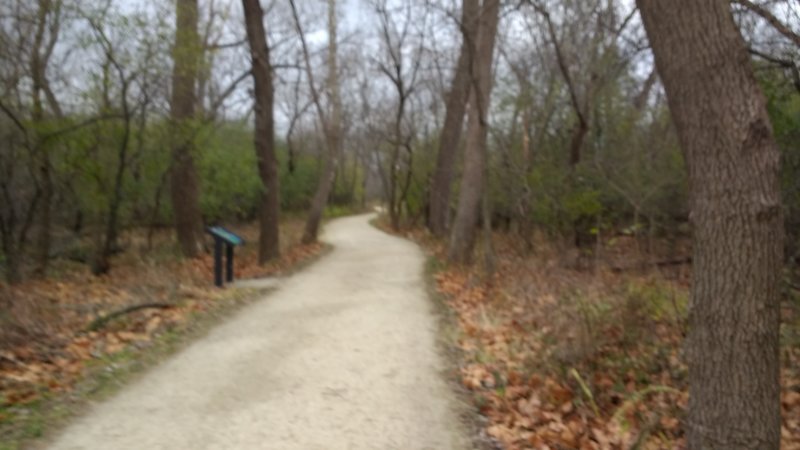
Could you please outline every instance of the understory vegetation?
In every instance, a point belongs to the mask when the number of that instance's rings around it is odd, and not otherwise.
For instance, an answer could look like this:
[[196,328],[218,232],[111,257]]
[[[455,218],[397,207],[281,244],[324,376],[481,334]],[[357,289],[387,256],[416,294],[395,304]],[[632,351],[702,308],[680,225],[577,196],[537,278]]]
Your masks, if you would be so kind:
[[[489,446],[510,449],[678,449],[687,448],[684,430],[688,400],[687,366],[684,354],[690,275],[688,238],[672,244],[663,239],[649,240],[623,233],[602,240],[591,257],[581,256],[567,240],[554,240],[541,232],[533,239],[534,251],[523,250],[515,235],[500,231],[492,233],[495,263],[490,274],[482,266],[464,267],[446,266],[446,244],[418,228],[405,229],[400,234],[421,244],[429,256],[429,280],[444,306],[445,345],[457,349],[455,364],[448,375],[467,390],[470,401],[481,418],[480,429]],[[781,369],[782,449],[800,449],[800,293],[787,287],[782,309],[781,344]],[[392,232],[386,216],[377,225]],[[643,252],[648,242],[655,248]]]

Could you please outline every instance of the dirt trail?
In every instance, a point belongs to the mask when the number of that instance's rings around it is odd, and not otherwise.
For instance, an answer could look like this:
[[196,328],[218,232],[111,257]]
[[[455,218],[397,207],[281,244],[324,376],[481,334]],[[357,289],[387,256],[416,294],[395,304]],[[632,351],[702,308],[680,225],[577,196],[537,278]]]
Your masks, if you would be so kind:
[[469,448],[469,441],[457,418],[456,399],[440,375],[443,365],[435,344],[436,322],[422,280],[423,255],[414,244],[379,232],[368,224],[369,214],[336,220],[326,227],[324,239],[336,248],[311,267],[285,281],[278,290],[250,306],[107,401],[99,404],[55,439],[50,448],[61,449],[451,449]]

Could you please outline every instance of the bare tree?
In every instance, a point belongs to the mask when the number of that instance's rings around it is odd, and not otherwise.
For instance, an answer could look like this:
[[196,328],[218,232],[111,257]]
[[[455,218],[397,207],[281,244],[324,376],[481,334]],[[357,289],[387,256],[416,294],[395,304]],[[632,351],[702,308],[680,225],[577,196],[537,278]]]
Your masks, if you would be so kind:
[[328,62],[327,91],[330,104],[330,114],[326,113],[320,94],[315,84],[308,47],[294,0],[289,0],[297,32],[301,40],[301,44],[306,73],[313,102],[317,110],[319,120],[325,136],[326,153],[317,188],[310,207],[302,239],[302,243],[311,243],[316,241],[323,213],[334,186],[337,165],[341,149],[341,123],[342,111],[338,73],[336,0],[328,0],[328,36],[329,42],[327,62]]
[[[0,190],[3,196],[0,205],[0,232],[3,252],[6,258],[6,277],[9,282],[18,282],[21,276],[20,269],[30,232],[35,235],[34,270],[37,274],[45,274],[50,257],[53,201],[55,190],[51,157],[52,143],[45,142],[47,127],[62,118],[62,111],[50,85],[48,70],[61,31],[62,13],[62,1],[38,0],[27,10],[25,2],[17,2],[4,11],[13,27],[2,32],[3,47],[4,81],[0,107],[4,121],[3,150],[0,154]],[[28,88],[24,87],[27,81],[31,82]]]
[[448,253],[448,260],[453,263],[469,263],[476,238],[476,229],[481,210],[481,201],[486,181],[486,161],[488,125],[488,114],[492,85],[492,66],[495,40],[499,18],[499,0],[485,0],[480,15],[475,57],[472,61],[470,73],[470,97],[468,119],[467,142],[465,151],[464,170],[462,177],[458,206],[450,238]]
[[19,282],[21,278],[21,268],[26,243],[33,224],[41,193],[39,187],[26,178],[23,170],[32,165],[30,160],[31,132],[18,115],[11,107],[0,100],[0,109],[3,113],[2,128],[2,150],[0,154],[0,198],[0,243],[5,259],[5,278],[11,284]]
[[243,0],[244,13],[252,63],[252,73],[255,89],[255,147],[258,164],[258,170],[262,185],[261,199],[259,205],[260,234],[259,239],[259,263],[263,264],[269,260],[278,257],[280,253],[278,226],[280,205],[278,169],[278,163],[275,155],[273,110],[274,106],[274,96],[272,80],[272,69],[270,61],[270,51],[267,43],[263,20],[264,14],[258,0]]
[[690,397],[687,427],[689,449],[778,449],[780,445],[779,358],[779,286],[782,269],[783,226],[779,178],[780,160],[763,96],[752,70],[744,41],[733,20],[728,0],[637,0],[655,58],[656,65],[666,91],[671,112],[689,169],[691,193],[691,215],[694,228],[692,299],[688,343]]
[[[396,108],[393,116],[389,141],[391,151],[388,163],[388,198],[390,219],[393,228],[398,229],[402,205],[406,195],[412,170],[413,150],[411,143],[414,133],[404,129],[404,123],[411,96],[417,88],[418,78],[423,57],[423,39],[411,50],[407,49],[411,40],[413,7],[410,3],[403,6],[405,16],[400,25],[394,21],[385,0],[375,3],[375,10],[379,18],[381,43],[385,51],[385,60],[378,60],[378,69],[389,79],[396,91]],[[405,183],[401,183],[401,158],[405,154]]]
[[[118,59],[113,45],[105,33],[103,24],[90,19],[90,25],[96,36],[105,55],[106,64],[112,68],[120,87],[119,98],[123,130],[117,146],[117,158],[108,203],[104,232],[98,243],[98,247],[91,263],[92,274],[99,275],[107,273],[111,269],[110,258],[114,249],[119,231],[119,218],[122,201],[124,177],[128,164],[128,155],[130,151],[131,131],[134,112],[130,104],[129,95],[131,85],[136,76],[136,72],[128,73]],[[109,103],[104,108],[111,108],[110,99],[106,99]]]
[[[58,39],[61,17],[61,1],[39,0],[37,6],[36,28],[29,61],[32,84],[32,120],[34,124],[40,126],[45,119],[45,110],[42,103],[43,93],[52,112],[56,117],[61,116],[61,110],[49,85],[46,74],[47,68]],[[45,273],[50,257],[52,218],[51,218],[54,189],[54,185],[49,148],[41,143],[41,139],[37,139],[34,151],[37,164],[38,183],[41,191],[38,230],[36,238],[36,263],[35,272],[40,275]]]
[[428,226],[432,233],[438,236],[443,236],[447,231],[450,214],[450,196],[463,126],[465,112],[469,94],[470,78],[469,73],[475,51],[478,24],[479,0],[463,0],[460,26],[462,37],[462,42],[457,65],[450,89],[446,96],[446,108],[445,117],[440,139],[436,165],[433,176],[430,190]]

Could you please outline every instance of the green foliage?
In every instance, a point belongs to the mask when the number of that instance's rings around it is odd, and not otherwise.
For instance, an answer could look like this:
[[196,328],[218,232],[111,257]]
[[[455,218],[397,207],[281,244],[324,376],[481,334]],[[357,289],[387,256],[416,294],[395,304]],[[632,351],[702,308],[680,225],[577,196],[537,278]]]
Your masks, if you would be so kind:
[[363,197],[363,188],[364,174],[363,167],[356,160],[354,165],[347,160],[343,160],[339,167],[339,171],[335,180],[334,188],[329,202],[329,206],[339,206],[349,210],[352,205],[358,204]]
[[330,219],[352,215],[359,213],[358,209],[352,206],[343,205],[329,204],[326,208],[324,212],[324,218]]
[[[198,169],[201,179],[201,206],[204,217],[210,221],[237,219],[253,219],[257,214],[259,197],[262,187],[257,168],[252,129],[246,123],[226,123],[214,129],[204,130],[197,142]],[[290,172],[288,149],[282,141],[276,141],[276,151],[279,167],[281,208],[285,211],[301,211],[308,208],[317,187],[321,161],[316,157],[304,153],[293,156],[293,168]],[[360,168],[354,174],[351,166],[341,169],[347,172],[346,177],[340,174],[337,178],[336,190],[333,197],[339,200],[332,203],[342,206],[351,204],[362,186]],[[356,191],[349,191],[351,186],[355,186]]]
[[278,154],[278,158],[280,166],[281,209],[288,211],[300,211],[309,208],[318,183],[319,172],[321,169],[321,161],[314,157],[307,155],[295,155],[293,171],[289,172],[288,157],[288,153],[284,147],[280,147]]
[[262,187],[257,171],[252,132],[244,123],[227,123],[215,129],[204,129],[196,142],[197,167],[201,181],[201,209],[206,221],[213,222],[232,218],[243,219],[254,217]]
[[420,142],[413,161],[411,182],[407,193],[406,202],[407,213],[410,218],[415,218],[424,215],[429,201],[429,188],[428,183],[435,167],[436,159],[436,154],[439,144],[437,133],[428,139]]
[[625,301],[625,306],[632,319],[673,320],[680,323],[685,320],[688,310],[688,296],[686,292],[677,290],[669,283],[662,280],[650,280],[646,282],[632,280],[623,285],[621,294]]
[[[581,151],[581,162],[572,168],[568,160],[568,151],[575,121],[574,113],[551,119],[558,122],[558,128],[531,135],[530,150],[532,156],[528,162],[523,152],[520,132],[496,141],[491,152],[489,181],[494,210],[513,219],[521,219],[521,211],[525,210],[529,221],[552,234],[595,233],[602,228],[641,228],[642,223],[653,224],[653,230],[675,232],[677,225],[687,217],[687,192],[685,169],[677,141],[671,126],[666,105],[658,105],[644,111],[636,110],[627,93],[629,80],[624,76],[603,88],[594,99],[591,126]],[[501,102],[500,107],[513,108],[519,106],[512,101]]]
[[586,189],[578,189],[568,192],[564,199],[564,208],[567,216],[570,221],[574,221],[582,217],[595,217],[601,213],[604,207],[600,201],[601,191],[588,188]]
[[[103,225],[109,206],[125,130],[121,119],[111,119],[82,127],[48,143],[62,207],[56,211],[69,224],[79,213],[85,226],[98,230]],[[200,207],[205,221],[246,220],[256,217],[261,186],[257,170],[252,128],[245,122],[226,122],[215,126],[198,123],[191,124],[194,157],[200,183]],[[130,225],[171,224],[171,216],[169,167],[171,158],[170,140],[175,133],[167,119],[144,124],[144,128],[132,126],[128,144],[125,175],[123,179],[120,221],[123,227]],[[282,208],[288,212],[307,209],[316,188],[320,164],[316,157],[300,154],[294,158],[294,170],[289,172],[287,149],[283,143],[277,142]],[[74,117],[50,126],[59,129],[80,122],[84,118]]]
[[790,257],[800,261],[800,93],[787,76],[773,70],[759,72],[761,85],[767,99],[767,105],[776,140],[783,157],[782,176],[782,186],[783,200],[786,214],[787,244]]

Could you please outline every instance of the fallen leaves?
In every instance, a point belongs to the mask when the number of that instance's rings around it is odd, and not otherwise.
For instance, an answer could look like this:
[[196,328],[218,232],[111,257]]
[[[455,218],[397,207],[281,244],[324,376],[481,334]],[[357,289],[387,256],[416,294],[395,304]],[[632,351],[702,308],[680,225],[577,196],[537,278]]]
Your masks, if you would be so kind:
[[[109,276],[93,277],[85,266],[66,265],[59,268],[58,278],[30,280],[16,286],[0,285],[0,297],[12,307],[0,324],[0,422],[15,420],[12,407],[23,406],[41,398],[68,391],[85,375],[90,362],[151,345],[155,337],[168,330],[190,323],[196,314],[209,312],[225,305],[223,292],[211,285],[213,261],[209,254],[189,261],[175,258],[143,259],[134,252],[127,252],[118,257]],[[307,245],[289,245],[283,249],[283,257],[263,267],[257,264],[255,246],[237,249],[236,270],[237,277],[274,275],[284,273],[316,256],[324,248],[319,244]],[[87,331],[87,326],[98,318],[131,306],[162,303],[175,307],[134,309],[103,323],[96,331]],[[256,242],[256,227],[242,229],[249,242]],[[285,239],[296,242],[296,236],[292,235]],[[154,249],[155,254],[164,249]]]
[[[686,449],[683,422],[688,401],[685,364],[681,355],[684,329],[681,306],[688,284],[682,271],[670,279],[649,273],[617,274],[597,268],[594,272],[574,270],[559,262],[559,252],[542,244],[534,256],[520,256],[514,247],[513,237],[499,236],[495,239],[496,273],[489,279],[478,269],[446,268],[433,275],[437,291],[443,296],[459,331],[456,343],[462,354],[458,376],[463,386],[473,393],[479,412],[488,419],[483,433],[506,449],[577,449],[610,450],[636,448],[647,449]],[[783,410],[782,449],[800,449],[800,350],[791,347],[784,352],[787,363],[783,373],[782,406]],[[440,258],[444,247],[423,232],[413,230],[406,233]],[[626,258],[618,247],[615,258]]]

